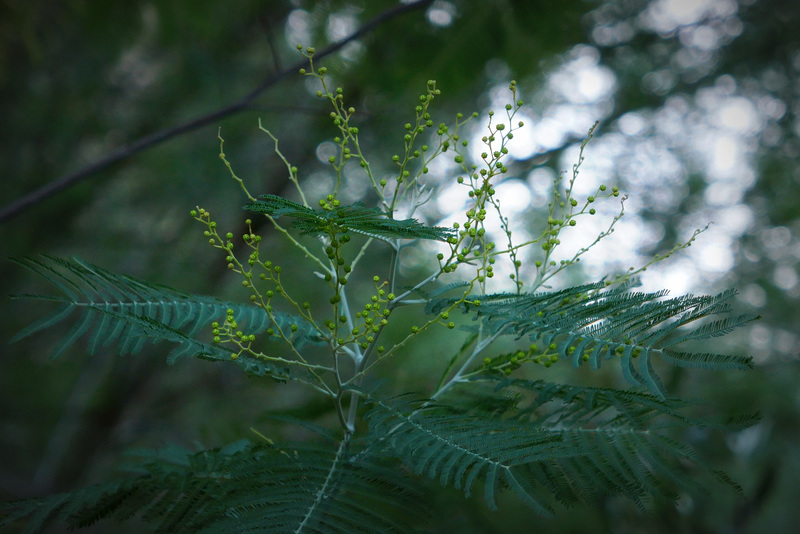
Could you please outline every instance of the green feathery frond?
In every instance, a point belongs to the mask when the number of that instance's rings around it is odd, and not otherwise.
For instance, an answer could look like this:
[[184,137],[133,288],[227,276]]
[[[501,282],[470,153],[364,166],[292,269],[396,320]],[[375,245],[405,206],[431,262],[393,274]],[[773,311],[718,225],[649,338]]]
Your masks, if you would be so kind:
[[[463,490],[468,498],[476,481],[484,482],[484,499],[491,508],[496,508],[496,494],[501,489],[509,489],[536,512],[548,516],[554,512],[556,504],[595,504],[608,495],[620,495],[632,500],[642,511],[653,498],[675,500],[680,491],[698,494],[707,492],[705,486],[696,480],[696,473],[702,471],[737,488],[736,484],[702,465],[691,448],[676,443],[664,431],[669,427],[719,426],[684,414],[687,403],[678,399],[660,399],[652,394],[601,388],[556,385],[540,381],[502,381],[490,380],[495,390],[480,395],[475,382],[452,391],[439,402],[424,409],[375,401],[373,410],[366,414],[373,439],[407,462],[415,472]],[[757,416],[745,416],[730,426],[742,427],[757,422]],[[658,418],[668,418],[672,424],[662,424]]]
[[[92,354],[100,347],[115,344],[118,354],[136,353],[148,342],[163,340],[179,344],[168,356],[168,362],[172,363],[185,356],[229,360],[230,352],[195,339],[201,331],[209,328],[213,320],[223,320],[228,309],[234,309],[234,318],[250,334],[258,334],[270,327],[289,331],[292,324],[297,324],[300,328],[291,338],[298,348],[306,343],[318,343],[322,340],[306,321],[285,313],[273,312],[271,317],[261,308],[252,305],[224,301],[212,297],[191,295],[163,286],[144,282],[129,276],[116,274],[76,258],[68,260],[45,256],[42,260],[30,258],[14,261],[47,279],[62,292],[64,296],[16,295],[15,298],[32,298],[62,303],[57,310],[18,333],[11,341],[17,341],[62,322],[71,322],[72,326],[50,356],[55,359],[83,336],[88,334],[88,349]],[[252,358],[243,357],[240,364],[247,370],[256,374],[269,374],[268,367]]]
[[26,534],[39,532],[51,521],[66,523],[70,528],[85,527],[103,519],[124,519],[137,515],[157,533],[244,533],[248,532],[338,534],[377,532],[408,533],[410,514],[399,513],[410,505],[415,508],[415,519],[423,508],[418,496],[401,473],[383,460],[363,455],[354,463],[345,442],[332,447],[304,445],[300,448],[281,448],[241,441],[222,448],[193,452],[175,446],[157,451],[138,451],[138,461],[128,466],[135,476],[116,482],[94,486],[66,494],[0,504],[0,527],[24,523]]
[[714,416],[691,416],[686,412],[697,404],[692,401],[673,397],[661,398],[648,392],[625,390],[615,388],[558,384],[542,380],[528,380],[484,375],[473,379],[473,383],[492,386],[491,396],[497,396],[501,399],[513,399],[513,404],[505,404],[505,410],[495,415],[527,421],[536,424],[544,424],[574,426],[593,426],[599,421],[606,427],[615,426],[635,428],[656,428],[661,429],[676,426],[733,430],[740,430],[756,424],[760,417],[757,412],[735,417],[722,418]]
[[[673,348],[680,343],[723,335],[758,317],[747,314],[734,316],[692,327],[692,323],[709,316],[729,313],[734,291],[727,291],[715,296],[684,296],[662,300],[667,291],[648,293],[629,291],[629,286],[614,287],[603,290],[604,282],[570,288],[550,293],[504,294],[480,296],[480,307],[463,303],[464,310],[475,312],[493,332],[500,331],[520,337],[526,336],[542,348],[570,361],[576,368],[585,362],[597,370],[603,360],[617,359],[624,375],[633,386],[644,386],[660,398],[665,398],[665,390],[653,366],[653,358],[658,357],[676,366],[706,369],[752,369],[752,358],[743,356],[678,351]],[[444,299],[429,306],[434,313],[456,300]]]
[[424,474],[433,479],[438,479],[443,486],[453,486],[464,491],[466,497],[470,496],[474,484],[479,478],[484,484],[484,497],[490,509],[497,509],[496,496],[501,487],[508,487],[527,505],[540,514],[551,517],[554,511],[548,495],[528,491],[528,484],[519,477],[519,467],[529,463],[579,455],[581,451],[565,444],[563,432],[538,432],[530,425],[458,414],[441,414],[409,409],[409,406],[397,407],[381,401],[374,401],[374,407],[365,417],[370,426],[370,435],[374,443],[383,441],[389,451],[410,464],[416,474]]
[[[253,376],[266,376],[283,383],[288,380],[294,380],[310,383],[314,382],[307,372],[299,375],[291,365],[299,365],[297,361],[281,359],[279,366],[276,359],[266,360],[244,353],[235,358],[231,358],[231,352],[219,345],[206,343],[191,337],[180,331],[158,321],[145,316],[139,316],[132,314],[120,314],[103,308],[94,308],[94,311],[107,315],[131,328],[138,329],[138,335],[157,341],[166,341],[180,344],[177,351],[198,359],[229,363],[233,363],[238,366],[246,373]],[[174,362],[175,350],[168,356],[168,362]]]
[[[650,393],[599,387],[556,384],[540,380],[533,380],[481,377],[476,382],[494,386],[492,393],[502,399],[514,398],[515,403],[507,406],[504,412],[494,412],[493,416],[528,422],[538,427],[569,430],[580,436],[598,433],[607,435],[607,445],[617,450],[614,454],[626,453],[615,440],[621,436],[639,441],[640,445],[630,451],[642,458],[647,472],[646,478],[655,484],[648,493],[675,496],[672,487],[696,493],[706,493],[705,485],[699,482],[699,475],[706,474],[742,494],[742,488],[725,473],[711,468],[697,459],[692,448],[675,443],[669,435],[697,428],[713,429],[727,432],[741,430],[759,422],[761,416],[756,412],[727,416],[694,415],[690,412],[698,405],[694,402],[676,398],[660,398]],[[585,483],[590,484],[599,474],[593,473],[586,476]],[[597,450],[586,453],[589,457],[598,455]],[[595,464],[606,460],[588,458]],[[600,450],[600,456],[608,453]],[[598,480],[605,480],[602,474]]]
[[[673,398],[662,399],[647,392],[603,387],[568,385],[539,380],[516,379],[487,373],[473,377],[467,386],[457,387],[455,398],[446,397],[445,401],[450,404],[465,397],[474,406],[491,406],[490,410],[481,407],[482,412],[489,413],[494,416],[526,421],[536,425],[544,424],[570,426],[590,425],[597,421],[602,421],[604,425],[621,425],[633,428],[644,428],[653,424],[656,419],[664,418],[678,425],[699,424],[699,420],[688,417],[684,412],[693,404],[689,401]],[[670,425],[666,423],[659,423],[659,429]]]
[[261,196],[257,202],[246,204],[243,209],[254,212],[267,214],[275,218],[285,215],[294,219],[293,225],[302,235],[333,235],[337,233],[350,231],[367,236],[382,239],[423,239],[445,241],[454,234],[454,230],[442,227],[428,227],[414,219],[397,220],[389,217],[377,208],[367,208],[360,202],[346,206],[337,206],[327,210],[315,210],[275,195],[266,194]]

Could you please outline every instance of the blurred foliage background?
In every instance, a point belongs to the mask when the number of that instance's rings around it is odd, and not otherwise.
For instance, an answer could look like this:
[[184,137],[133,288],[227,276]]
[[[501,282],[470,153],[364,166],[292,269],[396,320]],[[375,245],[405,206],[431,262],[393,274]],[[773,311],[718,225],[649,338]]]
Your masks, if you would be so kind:
[[[755,355],[758,368],[745,374],[673,374],[671,391],[708,400],[725,413],[760,410],[762,423],[728,437],[702,434],[683,436],[744,486],[744,497],[717,487],[703,499],[682,499],[675,510],[657,505],[644,517],[620,500],[544,521],[510,500],[501,514],[430,483],[433,508],[447,511],[427,525],[434,532],[775,532],[792,532],[800,522],[800,418],[798,318],[800,235],[800,41],[800,3],[788,0],[485,0],[440,0],[413,3],[402,13],[381,18],[369,31],[322,61],[358,113],[373,164],[388,170],[391,155],[402,147],[402,124],[413,117],[414,100],[432,77],[442,90],[434,120],[449,122],[456,112],[485,111],[505,99],[500,89],[516,78],[527,106],[529,134],[513,154],[513,190],[531,205],[516,207],[525,221],[535,220],[555,173],[571,169],[579,140],[596,120],[602,121],[581,174],[590,184],[608,180],[632,195],[626,208],[632,220],[605,252],[573,276],[594,279],[672,245],[712,219],[715,223],[685,254],[645,273],[645,287],[708,293],[736,286],[741,309],[761,313],[760,323],[722,340],[725,350]],[[2,211],[3,256],[75,255],[107,268],[191,292],[243,299],[221,258],[209,251],[188,212],[197,205],[210,209],[223,229],[243,228],[243,196],[218,159],[220,127],[228,157],[253,192],[291,195],[283,163],[273,154],[271,140],[256,129],[258,118],[280,138],[280,147],[316,196],[326,192],[325,142],[333,133],[325,107],[302,76],[279,74],[299,61],[296,43],[324,48],[401,3],[385,1],[219,0],[96,2],[85,0],[0,0],[0,154],[4,177],[0,200],[3,206],[157,132],[183,125],[232,105],[269,80],[270,85],[238,109],[118,161],[20,212]],[[173,442],[211,447],[251,435],[250,426],[274,438],[304,439],[302,432],[275,426],[265,415],[282,412],[324,423],[332,417],[328,403],[290,386],[265,387],[232,372],[190,360],[168,369],[163,346],[124,359],[74,350],[54,364],[47,357],[63,331],[7,345],[13,334],[49,310],[45,304],[2,298],[0,381],[0,498],[11,499],[61,491],[110,478],[125,449]],[[400,390],[420,388],[442,368],[437,358],[451,342],[432,336],[392,372]],[[1,294],[49,292],[45,283],[6,260],[0,264]],[[300,261],[280,240],[268,238],[272,253],[286,264]],[[439,201],[428,215],[446,217],[448,206]],[[364,191],[354,182],[344,194],[359,198]],[[455,177],[442,175],[438,185],[444,189]],[[300,279],[297,291],[316,294]]]

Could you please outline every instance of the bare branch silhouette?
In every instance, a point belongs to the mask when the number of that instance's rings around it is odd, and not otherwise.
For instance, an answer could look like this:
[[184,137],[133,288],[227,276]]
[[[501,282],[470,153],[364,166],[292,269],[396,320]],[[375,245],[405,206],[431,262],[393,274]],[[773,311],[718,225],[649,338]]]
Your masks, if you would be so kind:
[[[158,131],[119,148],[97,161],[74,172],[65,175],[23,196],[0,210],[0,222],[5,222],[37,204],[117,162],[124,160],[140,152],[178,136],[195,130],[247,109],[254,100],[265,91],[289,75],[297,73],[300,68],[307,64],[304,59],[267,77],[262,83],[241,99],[229,105],[176,126]],[[424,8],[431,4],[433,0],[420,0],[407,4],[401,4],[385,10],[361,26],[352,34],[316,52],[314,58],[319,59],[336,52],[348,43],[369,33],[384,22],[412,11]]]

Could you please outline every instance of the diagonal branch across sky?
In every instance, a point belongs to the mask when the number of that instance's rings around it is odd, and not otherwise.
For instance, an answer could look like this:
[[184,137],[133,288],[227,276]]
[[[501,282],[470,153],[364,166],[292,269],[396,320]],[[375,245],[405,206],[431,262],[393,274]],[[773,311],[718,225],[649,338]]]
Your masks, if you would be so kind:
[[[121,146],[95,162],[76,171],[62,176],[25,195],[0,209],[0,222],[7,221],[60,192],[78,183],[96,173],[112,165],[147,149],[181,135],[195,130],[248,109],[252,102],[265,91],[306,65],[306,61],[302,60],[291,66],[270,75],[262,83],[236,102],[173,127],[160,130],[145,136],[129,144]],[[382,12],[361,26],[350,35],[315,52],[315,59],[320,59],[337,51],[350,42],[366,35],[385,22],[409,12],[427,7],[434,0],[418,0],[411,3],[397,5]]]

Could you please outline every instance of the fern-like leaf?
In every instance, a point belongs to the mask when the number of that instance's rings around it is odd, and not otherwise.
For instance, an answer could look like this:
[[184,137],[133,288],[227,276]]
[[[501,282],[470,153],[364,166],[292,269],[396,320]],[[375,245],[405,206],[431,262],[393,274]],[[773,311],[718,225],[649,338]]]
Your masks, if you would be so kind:
[[[604,360],[617,360],[626,379],[634,386],[643,386],[663,400],[666,392],[653,366],[653,358],[658,357],[674,365],[707,369],[752,369],[752,358],[735,355],[684,352],[673,349],[681,343],[723,335],[757,318],[748,314],[729,317],[691,328],[694,322],[709,316],[729,313],[733,291],[727,291],[715,296],[686,296],[664,299],[665,291],[651,293],[633,292],[627,287],[616,287],[605,290],[603,282],[578,286],[551,293],[505,294],[480,296],[481,307],[463,305],[466,311],[476,312],[494,332],[504,332],[520,337],[526,336],[542,348],[555,352],[559,357],[570,361],[577,367],[587,362],[596,370]],[[429,306],[434,313],[453,303],[456,299],[442,299]]]
[[562,433],[535,433],[528,425],[463,415],[424,415],[420,412],[409,411],[375,400],[375,407],[366,415],[373,441],[383,439],[391,453],[410,463],[416,474],[424,474],[446,486],[451,485],[463,491],[468,498],[475,482],[481,478],[484,483],[484,497],[489,507],[496,510],[496,494],[501,487],[508,487],[527,505],[542,515],[552,516],[553,508],[547,495],[533,493],[527,490],[527,483],[519,478],[518,467],[527,463],[580,454],[579,450],[565,445]]
[[246,442],[238,442],[223,448],[193,452],[174,447],[158,451],[139,451],[139,460],[129,466],[136,476],[117,482],[93,486],[72,493],[0,504],[0,527],[26,522],[25,533],[39,532],[51,520],[65,523],[71,528],[87,526],[103,519],[125,519],[137,515],[158,533],[243,533],[247,532],[341,534],[368,532],[405,533],[410,527],[403,521],[410,516],[398,512],[411,505],[419,512],[422,506],[415,492],[400,473],[381,460],[361,455],[359,462],[349,462],[351,456],[345,442],[336,449],[319,446],[285,449]]
[[[40,259],[27,258],[14,261],[49,280],[62,292],[63,296],[18,295],[15,298],[32,298],[61,303],[62,307],[18,333],[11,341],[16,341],[62,322],[72,322],[72,326],[52,353],[50,358],[56,358],[88,332],[88,348],[91,353],[103,346],[114,344],[119,354],[137,353],[147,342],[168,341],[179,345],[168,355],[168,363],[174,363],[183,356],[230,360],[229,353],[218,346],[201,342],[197,338],[201,331],[209,328],[212,321],[225,319],[227,309],[234,309],[234,319],[251,333],[258,334],[271,327],[289,331],[291,325],[296,324],[300,327],[292,338],[297,348],[306,343],[321,343],[321,338],[303,319],[275,311],[271,318],[264,310],[253,305],[223,301],[212,297],[191,295],[163,286],[147,283],[128,276],[116,274],[76,258],[67,260],[51,257]],[[247,371],[255,374],[286,378],[288,374],[259,360],[242,356],[237,363]]]
[[[484,483],[484,498],[491,509],[496,507],[497,492],[503,488],[509,489],[536,512],[548,516],[554,512],[556,503],[567,505],[576,503],[595,504],[608,495],[621,495],[631,500],[643,511],[653,498],[675,500],[680,490],[695,494],[707,492],[705,486],[696,480],[696,471],[704,471],[725,483],[725,476],[701,466],[692,449],[674,442],[665,432],[670,427],[688,428],[693,427],[741,428],[757,421],[756,414],[740,418],[729,425],[714,420],[695,418],[685,412],[690,403],[677,399],[661,399],[649,393],[602,388],[558,385],[546,382],[487,378],[454,388],[442,399],[426,408],[376,401],[367,416],[373,439],[407,462],[415,472],[463,490],[467,497],[477,480]],[[488,382],[492,389],[481,394],[480,384]]]
[[512,404],[505,403],[503,411],[494,415],[524,420],[532,423],[569,426],[594,426],[601,424],[607,427],[614,426],[640,429],[649,428],[688,427],[722,429],[729,431],[745,429],[759,421],[758,412],[731,418],[722,418],[715,416],[691,416],[686,412],[697,405],[693,401],[676,398],[662,398],[647,392],[604,387],[559,384],[542,380],[531,380],[489,376],[481,376],[474,379],[475,385],[492,385],[492,396],[500,395],[501,399],[514,399]]
[[257,202],[246,204],[243,209],[254,212],[267,214],[275,218],[285,215],[294,219],[294,226],[303,235],[333,235],[337,233],[350,231],[379,239],[423,239],[445,241],[455,233],[452,229],[441,227],[428,227],[414,219],[396,220],[375,208],[367,208],[360,202],[346,206],[338,206],[328,210],[315,210],[275,195],[261,195]]

